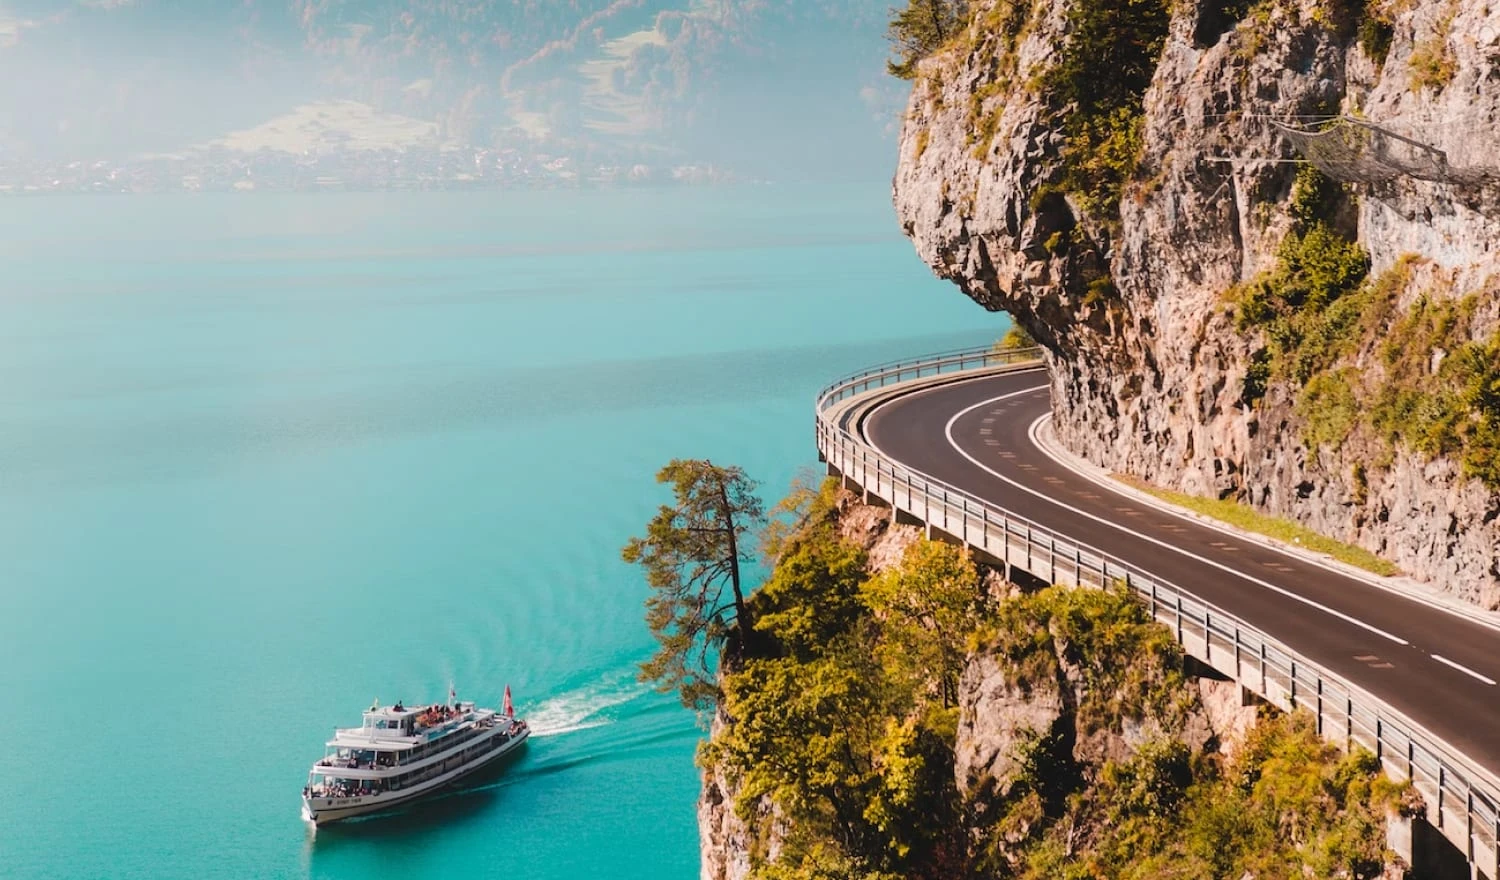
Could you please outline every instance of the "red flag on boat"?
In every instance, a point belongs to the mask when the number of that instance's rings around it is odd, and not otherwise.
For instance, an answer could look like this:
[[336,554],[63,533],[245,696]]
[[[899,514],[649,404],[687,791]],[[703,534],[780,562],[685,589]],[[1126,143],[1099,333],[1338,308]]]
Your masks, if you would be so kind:
[[508,717],[514,717],[514,712],[512,704],[511,691],[508,683],[505,688],[502,714]]

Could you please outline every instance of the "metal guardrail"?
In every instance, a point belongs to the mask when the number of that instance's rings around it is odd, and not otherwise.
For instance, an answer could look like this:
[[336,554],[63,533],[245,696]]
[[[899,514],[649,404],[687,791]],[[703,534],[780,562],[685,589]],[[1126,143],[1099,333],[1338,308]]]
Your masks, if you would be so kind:
[[1496,877],[1500,858],[1500,781],[1382,700],[1304,658],[1265,633],[1157,576],[888,458],[840,425],[835,409],[841,403],[874,390],[918,379],[1038,360],[1039,349],[971,349],[887,364],[841,379],[819,393],[816,408],[817,446],[824,460],[838,472],[882,500],[965,543],[1051,583],[1100,587],[1121,582],[1141,598],[1154,618],[1172,629],[1184,649],[1286,711],[1302,708],[1315,714],[1319,734],[1348,748],[1357,745],[1370,750],[1394,779],[1409,779],[1423,797],[1429,820],[1489,877]]

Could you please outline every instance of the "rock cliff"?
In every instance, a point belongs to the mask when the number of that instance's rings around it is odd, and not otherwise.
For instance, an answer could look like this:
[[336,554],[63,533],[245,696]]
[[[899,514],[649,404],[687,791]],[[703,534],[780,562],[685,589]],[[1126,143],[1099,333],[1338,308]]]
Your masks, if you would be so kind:
[[[923,259],[985,308],[1006,310],[1045,347],[1052,365],[1056,434],[1075,451],[1098,464],[1180,490],[1242,500],[1382,554],[1410,573],[1492,609],[1500,604],[1500,213],[1500,6],[1455,0],[1212,0],[1167,4],[1054,0],[974,0],[967,31],[921,65],[904,124],[893,194],[901,222]],[[1340,117],[1374,121],[1378,130],[1343,121],[1321,135],[1298,135]],[[1338,181],[1317,180],[1305,172],[1304,155]],[[1130,42],[1096,46],[1101,33],[1126,34]]]

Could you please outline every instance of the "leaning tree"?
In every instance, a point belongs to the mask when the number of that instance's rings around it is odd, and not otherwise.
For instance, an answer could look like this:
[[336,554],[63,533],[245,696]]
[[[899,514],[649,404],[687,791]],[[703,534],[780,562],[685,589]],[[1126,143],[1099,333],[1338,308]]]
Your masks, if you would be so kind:
[[621,553],[627,563],[642,565],[651,592],[646,601],[648,625],[660,646],[654,655],[641,665],[641,679],[655,683],[661,692],[677,691],[685,707],[703,710],[714,704],[719,696],[714,671],[719,658],[741,659],[753,621],[746,605],[747,590],[741,565],[754,561],[755,535],[764,525],[767,517],[753,481],[740,468],[717,466],[707,460],[676,459],[659,471],[656,481],[673,486],[674,504],[662,506],[647,526],[646,536],[631,539]]

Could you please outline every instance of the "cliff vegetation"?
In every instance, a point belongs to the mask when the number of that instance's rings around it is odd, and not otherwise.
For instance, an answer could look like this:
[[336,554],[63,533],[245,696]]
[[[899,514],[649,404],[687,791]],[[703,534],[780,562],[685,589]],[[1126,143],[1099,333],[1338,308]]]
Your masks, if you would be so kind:
[[[749,602],[762,639],[754,655],[722,672],[722,699],[713,737],[699,753],[705,772],[705,877],[777,880],[999,877],[1044,878],[1378,876],[1392,860],[1384,845],[1386,812],[1400,807],[1405,792],[1386,781],[1369,754],[1342,755],[1319,739],[1309,719],[1244,709],[1192,675],[1170,633],[1124,592],[1052,588],[1026,593],[1003,582],[960,549],[888,523],[888,512],[861,506],[832,481],[799,497],[799,526],[778,536],[775,569]],[[740,830],[729,838],[717,832],[730,823]],[[709,852],[715,847],[742,847],[743,853]]]

